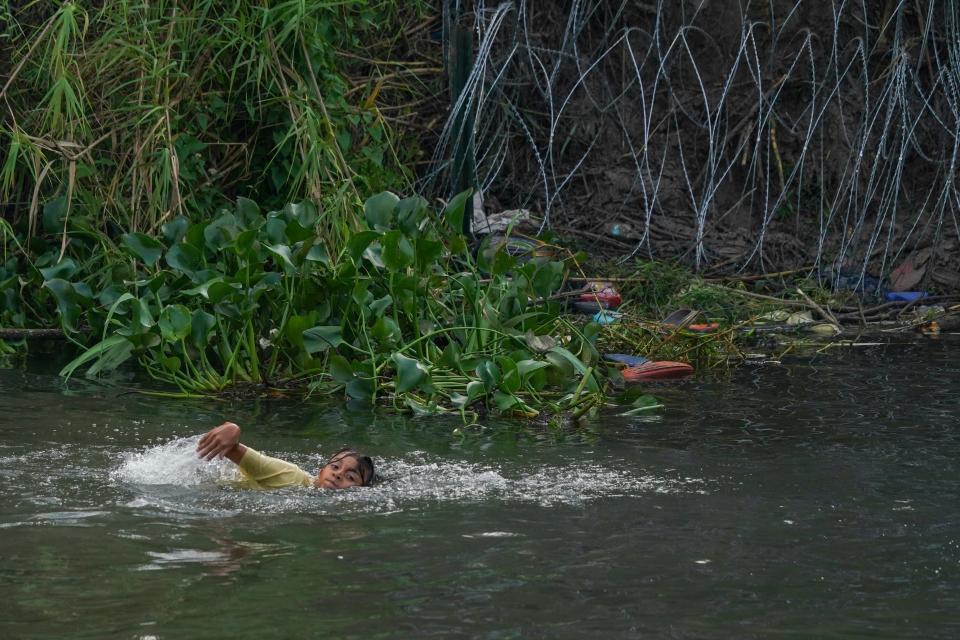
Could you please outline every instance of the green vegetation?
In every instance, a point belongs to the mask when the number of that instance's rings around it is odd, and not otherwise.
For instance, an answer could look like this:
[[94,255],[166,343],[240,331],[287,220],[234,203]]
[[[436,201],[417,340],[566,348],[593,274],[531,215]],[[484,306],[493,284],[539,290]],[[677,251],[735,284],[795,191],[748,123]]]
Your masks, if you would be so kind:
[[[386,190],[409,191],[417,144],[393,131],[377,104],[392,75],[413,103],[427,92],[408,67],[382,74],[378,66],[425,24],[423,5],[415,3],[306,0],[242,3],[199,0],[188,3],[135,1],[34,3],[0,14],[0,55],[12,61],[0,91],[10,117],[0,120],[0,328],[60,328],[80,353],[61,374],[103,376],[133,362],[164,386],[182,394],[213,394],[238,389],[259,392],[292,388],[420,413],[458,411],[466,420],[488,410],[533,417],[541,412],[577,418],[599,407],[618,375],[599,358],[602,351],[620,350],[714,366],[732,349],[732,332],[709,336],[667,331],[641,318],[662,316],[661,307],[681,301],[696,306],[713,292],[684,269],[646,262],[635,266],[645,284],[623,288],[632,305],[618,325],[606,327],[565,314],[569,273],[584,276],[574,255],[555,249],[518,254],[517,247],[495,241],[471,247],[464,230],[466,191],[439,210],[420,197],[399,198]],[[0,358],[10,358],[24,343],[0,341]],[[647,411],[657,403],[646,397],[632,411]]]
[[98,231],[114,237],[125,231],[156,235],[163,224],[179,216],[206,218],[223,202],[243,195],[272,208],[307,198],[323,211],[317,225],[327,245],[340,248],[357,225],[354,210],[364,196],[387,187],[404,188],[409,184],[407,162],[416,149],[410,141],[398,142],[376,104],[384,80],[368,56],[399,46],[409,23],[421,19],[421,3],[299,0],[227,3],[214,0],[187,2],[128,0],[100,3],[88,1],[29,3],[17,12],[2,15],[6,38],[0,38],[0,58],[10,61],[1,90],[5,114],[0,120],[0,201],[6,203],[4,217],[24,227],[29,241],[42,234],[61,236],[60,258],[75,235]]
[[[482,245],[475,261],[461,232],[466,191],[438,214],[420,197],[401,199],[386,191],[366,200],[363,229],[352,235],[339,252],[330,252],[317,228],[322,213],[306,201],[264,214],[254,202],[243,198],[208,222],[193,222],[179,216],[163,225],[159,236],[127,232],[115,242],[103,235],[77,236],[73,248],[87,259],[66,258],[50,267],[33,268],[8,276],[41,290],[54,301],[63,327],[72,338],[90,337],[91,346],[62,370],[67,377],[84,368],[89,376],[107,373],[133,358],[158,380],[187,394],[220,392],[232,386],[257,385],[262,388],[308,385],[312,392],[336,392],[360,402],[388,401],[394,408],[418,412],[495,410],[533,416],[542,405],[564,410],[596,402],[602,383],[594,371],[599,359],[594,343],[600,327],[590,324],[580,330],[564,318],[555,295],[571,262],[537,258],[521,261],[503,245]],[[6,301],[25,305],[13,313],[26,313],[27,296]]]

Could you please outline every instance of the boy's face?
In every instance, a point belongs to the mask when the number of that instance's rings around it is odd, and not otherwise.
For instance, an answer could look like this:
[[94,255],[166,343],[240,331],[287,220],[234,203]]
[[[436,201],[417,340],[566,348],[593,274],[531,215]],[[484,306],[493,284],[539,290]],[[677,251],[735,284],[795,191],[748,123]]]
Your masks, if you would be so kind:
[[335,458],[322,467],[314,482],[315,488],[334,489],[341,489],[353,486],[361,486],[363,481],[357,458],[349,454],[345,454]]

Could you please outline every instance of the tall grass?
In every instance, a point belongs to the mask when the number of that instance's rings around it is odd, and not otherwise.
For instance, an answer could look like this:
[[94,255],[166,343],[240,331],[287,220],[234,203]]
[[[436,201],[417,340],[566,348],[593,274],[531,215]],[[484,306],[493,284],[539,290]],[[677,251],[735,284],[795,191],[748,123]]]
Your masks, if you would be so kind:
[[261,1],[80,0],[73,2],[28,3],[19,11],[7,9],[0,49],[0,91],[0,195],[4,216],[33,236],[41,232],[61,234],[64,253],[73,219],[115,236],[118,231],[156,233],[164,222],[182,214],[195,219],[208,216],[228,198],[247,195],[270,207],[307,197],[321,206],[320,232],[333,250],[357,224],[354,213],[364,195],[389,185],[398,189],[409,183],[403,164],[409,145],[398,141],[378,110],[367,55],[373,47],[391,47],[404,32],[404,24],[421,19],[421,3],[311,0]]

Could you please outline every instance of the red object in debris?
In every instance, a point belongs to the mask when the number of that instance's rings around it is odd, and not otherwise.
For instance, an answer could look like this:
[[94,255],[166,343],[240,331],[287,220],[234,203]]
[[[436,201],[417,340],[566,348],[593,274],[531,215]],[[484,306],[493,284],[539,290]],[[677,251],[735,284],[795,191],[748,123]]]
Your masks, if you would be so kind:
[[715,331],[719,328],[719,323],[714,322],[712,323],[704,323],[692,324],[686,327],[689,330],[695,332],[703,333],[707,333]]
[[583,302],[594,302],[598,301],[605,304],[607,308],[615,309],[623,302],[620,294],[610,283],[597,282],[593,282],[588,285],[592,291],[581,294],[579,300]]
[[629,382],[633,381],[680,378],[693,373],[695,368],[686,363],[666,361],[650,362],[636,367],[629,367],[621,371],[625,381]]

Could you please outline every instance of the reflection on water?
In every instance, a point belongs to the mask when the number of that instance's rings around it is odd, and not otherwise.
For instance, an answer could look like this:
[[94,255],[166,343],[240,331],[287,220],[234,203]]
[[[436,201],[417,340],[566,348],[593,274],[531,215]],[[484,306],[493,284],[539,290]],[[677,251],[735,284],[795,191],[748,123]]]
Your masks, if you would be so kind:
[[[571,432],[498,421],[459,434],[455,418],[418,419],[349,411],[337,405],[272,401],[182,401],[123,394],[119,388],[76,380],[67,389],[44,362],[0,374],[0,638],[181,638],[342,636],[347,638],[820,637],[955,638],[960,632],[960,537],[960,422],[958,342],[908,343],[831,355],[787,358],[782,365],[739,370],[727,379],[703,378],[647,388],[667,405],[663,412],[630,418],[609,415]],[[250,445],[314,471],[328,453],[349,443],[373,454],[387,483],[336,492],[307,489],[258,492],[234,488],[236,468],[227,461],[204,463],[193,455],[197,434],[229,417],[239,422]]]

